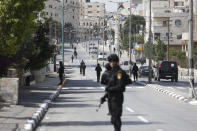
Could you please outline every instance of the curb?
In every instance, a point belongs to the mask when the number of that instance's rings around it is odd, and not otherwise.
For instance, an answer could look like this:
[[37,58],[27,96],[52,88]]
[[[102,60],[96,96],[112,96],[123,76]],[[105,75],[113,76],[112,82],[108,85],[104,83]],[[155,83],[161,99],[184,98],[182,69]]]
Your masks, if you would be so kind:
[[174,93],[176,92],[166,90],[159,87],[154,87],[143,82],[135,82],[137,83],[144,86],[151,88],[157,91],[167,95],[174,99],[188,103],[189,101],[190,103],[190,99],[187,98],[181,95]]
[[64,84],[65,84],[67,80],[65,79],[63,83],[62,84],[61,86],[60,84],[56,90],[56,92],[50,95],[48,99],[44,100],[44,103],[40,105],[40,108],[33,114],[31,118],[27,120],[26,124],[24,125],[24,129],[21,130],[24,131],[34,131],[39,124],[42,119],[45,115],[49,108],[49,106],[51,103],[53,101],[58,97]]

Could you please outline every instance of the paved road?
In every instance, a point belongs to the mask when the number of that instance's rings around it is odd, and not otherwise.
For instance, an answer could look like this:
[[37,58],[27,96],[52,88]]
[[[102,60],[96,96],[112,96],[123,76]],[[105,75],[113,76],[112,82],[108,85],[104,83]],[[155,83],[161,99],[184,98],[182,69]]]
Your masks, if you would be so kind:
[[[93,65],[96,64],[96,60],[89,58],[83,48],[78,48],[80,56],[79,60],[75,60],[72,64],[69,59],[72,52],[72,50],[67,48],[66,57],[66,61],[69,62],[67,66],[67,70],[69,81],[65,85],[60,96],[56,100],[51,106],[44,118],[37,130],[40,131],[88,131],[113,131],[113,128],[110,122],[110,117],[106,115],[108,111],[106,102],[98,113],[96,111],[100,97],[104,94],[103,86],[96,82],[96,76]],[[196,112],[197,110],[197,106],[193,106],[186,103],[180,102],[172,99],[167,96],[159,94],[151,89],[135,84],[134,84],[127,87],[127,91],[125,93],[124,111],[122,119],[123,123],[122,131],[189,131],[197,131],[197,116]],[[80,76],[79,71],[78,64],[83,58],[88,66],[86,76]]]

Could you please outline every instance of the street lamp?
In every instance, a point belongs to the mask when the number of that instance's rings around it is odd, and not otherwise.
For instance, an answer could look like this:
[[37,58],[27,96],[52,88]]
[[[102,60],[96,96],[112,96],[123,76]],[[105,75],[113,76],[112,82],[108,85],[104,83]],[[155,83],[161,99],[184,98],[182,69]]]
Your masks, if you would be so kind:
[[151,60],[152,56],[152,46],[151,41],[152,33],[151,28],[152,24],[152,20],[151,15],[152,11],[151,7],[152,9],[151,4],[151,0],[149,0],[149,41],[148,50],[149,64],[149,73],[148,82],[151,83],[152,83],[152,58]]
[[65,9],[64,4],[64,0],[62,0],[62,60],[63,58],[62,62],[63,60],[63,66],[64,64],[64,7]]

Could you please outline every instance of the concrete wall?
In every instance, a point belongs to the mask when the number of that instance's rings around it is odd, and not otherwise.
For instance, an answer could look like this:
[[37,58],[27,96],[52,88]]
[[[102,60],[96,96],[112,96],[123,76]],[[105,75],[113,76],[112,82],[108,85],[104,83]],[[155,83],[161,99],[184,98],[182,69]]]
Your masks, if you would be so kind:
[[19,79],[17,78],[1,78],[0,81],[0,102],[4,102],[12,104],[18,104],[18,95],[19,83]]
[[35,80],[36,83],[40,83],[44,81],[46,77],[46,68],[43,68],[43,69],[36,71],[31,71],[31,74],[34,76]]

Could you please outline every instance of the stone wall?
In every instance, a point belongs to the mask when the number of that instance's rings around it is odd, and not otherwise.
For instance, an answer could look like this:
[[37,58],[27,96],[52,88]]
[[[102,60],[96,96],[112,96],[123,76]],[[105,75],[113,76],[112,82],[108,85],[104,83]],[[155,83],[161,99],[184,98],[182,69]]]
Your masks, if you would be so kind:
[[18,95],[19,83],[19,79],[17,78],[0,78],[0,102],[4,102],[12,104],[18,104]]
[[42,68],[41,70],[33,71],[31,71],[31,74],[34,76],[36,84],[37,83],[41,83],[45,80],[46,76],[46,68]]

